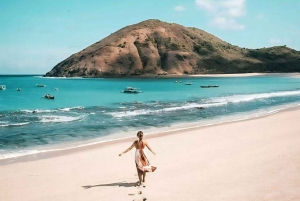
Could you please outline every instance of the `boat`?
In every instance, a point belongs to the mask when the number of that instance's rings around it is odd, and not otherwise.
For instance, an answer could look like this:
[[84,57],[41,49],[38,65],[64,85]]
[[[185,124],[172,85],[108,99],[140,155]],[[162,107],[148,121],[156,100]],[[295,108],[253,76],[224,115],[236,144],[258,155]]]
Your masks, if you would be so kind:
[[136,93],[134,94],[138,93],[142,93],[142,91],[140,91],[136,88],[131,87],[127,87],[121,92],[126,93]]
[[186,83],[184,84],[186,85],[192,85],[192,83],[188,82]]
[[42,84],[36,84],[37,87],[46,87],[46,85]]
[[201,88],[213,88],[220,87],[218,85],[201,85]]
[[49,95],[51,94],[46,94],[44,97],[44,98],[49,99],[54,99],[56,97]]
[[21,91],[21,88],[18,88],[15,90],[20,91]]
[[6,90],[6,85],[0,85],[0,90]]

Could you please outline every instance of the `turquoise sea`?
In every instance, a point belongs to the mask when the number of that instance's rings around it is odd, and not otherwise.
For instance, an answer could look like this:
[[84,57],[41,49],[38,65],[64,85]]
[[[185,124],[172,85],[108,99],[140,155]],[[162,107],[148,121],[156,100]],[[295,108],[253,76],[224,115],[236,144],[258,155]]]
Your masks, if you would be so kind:
[[[85,78],[46,78],[35,75],[0,75],[0,85],[6,85],[6,90],[0,90],[0,159],[20,156],[35,153],[82,146],[122,138],[135,136],[137,130],[143,130],[146,134],[150,134],[191,127],[209,125],[224,122],[234,121],[267,115],[283,109],[295,106],[300,103],[300,78],[277,76],[236,77],[196,77],[174,78],[132,78],[128,79],[118,78],[95,78],[91,79]],[[129,94],[120,92],[127,86],[139,88],[143,93]],[[215,88],[201,88],[200,85],[219,85]],[[43,97],[46,93],[55,97],[54,101]],[[36,87],[37,84],[47,85],[44,87]],[[19,87],[22,91],[16,91]]]

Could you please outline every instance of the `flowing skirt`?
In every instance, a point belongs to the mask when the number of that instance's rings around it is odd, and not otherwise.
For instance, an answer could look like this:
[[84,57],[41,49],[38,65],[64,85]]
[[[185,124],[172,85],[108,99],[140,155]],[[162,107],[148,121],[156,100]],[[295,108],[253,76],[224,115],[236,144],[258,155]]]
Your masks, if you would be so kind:
[[150,167],[150,163],[148,159],[144,150],[142,149],[136,149],[135,155],[135,159],[136,165],[138,169],[144,172],[154,172],[156,168],[157,167],[151,166]]

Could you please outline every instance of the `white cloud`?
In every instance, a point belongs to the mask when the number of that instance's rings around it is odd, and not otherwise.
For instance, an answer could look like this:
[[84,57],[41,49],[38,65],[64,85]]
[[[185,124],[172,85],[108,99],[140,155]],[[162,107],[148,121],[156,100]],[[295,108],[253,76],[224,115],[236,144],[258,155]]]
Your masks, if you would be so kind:
[[206,11],[209,16],[211,17],[210,21],[210,25],[214,26],[221,29],[240,30],[245,28],[245,25],[240,24],[237,22],[237,18],[243,17],[246,13],[246,0],[195,0],[196,5],[201,9]]
[[175,7],[174,10],[180,12],[187,10],[186,9],[186,8],[180,5],[179,5]]
[[282,41],[279,39],[271,38],[269,41],[269,43],[274,44],[280,44]]
[[245,28],[245,26],[237,23],[234,19],[232,19],[224,17],[215,17],[212,21],[211,19],[210,25],[217,27],[221,29],[239,30],[241,30]]

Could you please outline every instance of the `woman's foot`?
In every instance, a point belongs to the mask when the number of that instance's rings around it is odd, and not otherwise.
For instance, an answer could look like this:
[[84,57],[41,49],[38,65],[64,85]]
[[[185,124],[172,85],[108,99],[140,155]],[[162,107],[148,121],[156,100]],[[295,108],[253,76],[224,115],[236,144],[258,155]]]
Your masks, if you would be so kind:
[[144,187],[146,187],[146,184],[147,183],[143,182],[140,184]]

